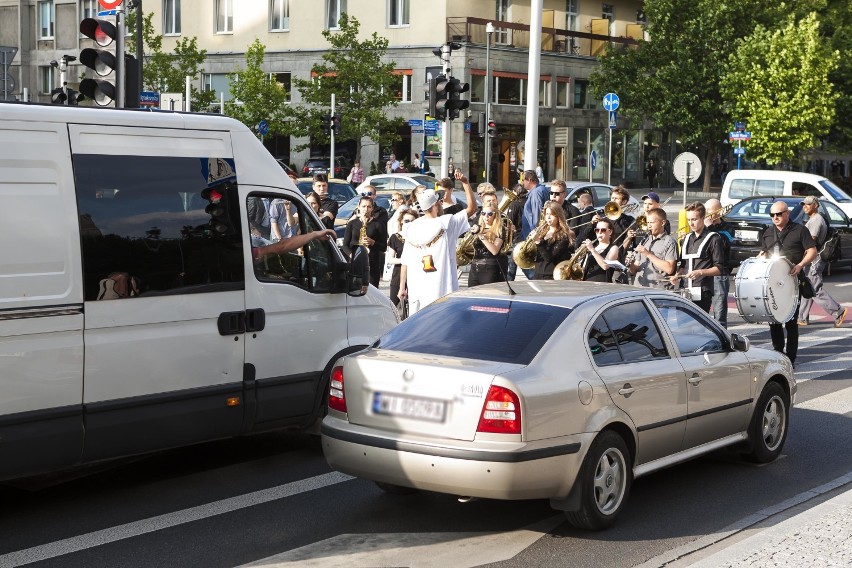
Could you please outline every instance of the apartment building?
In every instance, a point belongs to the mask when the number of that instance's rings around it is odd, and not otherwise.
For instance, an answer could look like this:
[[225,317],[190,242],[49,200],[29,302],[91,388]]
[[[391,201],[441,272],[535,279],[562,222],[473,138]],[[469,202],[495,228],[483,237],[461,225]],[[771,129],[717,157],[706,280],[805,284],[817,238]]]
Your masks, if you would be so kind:
[[[480,181],[490,162],[492,180],[506,187],[516,180],[515,169],[523,164],[531,13],[530,0],[434,0],[427,2],[400,0],[143,0],[144,13],[154,12],[153,24],[164,37],[164,50],[170,50],[181,37],[195,37],[208,56],[198,85],[217,92],[217,97],[229,98],[227,74],[245,66],[245,49],[258,37],[266,46],[265,69],[289,89],[295,77],[309,78],[311,67],[328,47],[321,31],[336,28],[342,12],[358,18],[364,38],[374,32],[390,40],[386,59],[396,62],[398,106],[387,113],[405,120],[422,119],[426,77],[440,71],[441,62],[432,49],[450,40],[462,46],[452,53],[452,75],[471,85],[469,112],[451,124],[451,156],[453,164]],[[627,47],[643,34],[643,0],[543,0],[539,100],[538,160],[549,178],[607,180],[608,114],[590,93],[588,79],[607,41]],[[77,56],[88,40],[79,36],[79,20],[98,11],[97,0],[0,0],[0,45],[15,45],[20,49],[11,71],[17,82],[15,96],[20,97],[23,86],[29,90],[31,100],[48,101],[50,89],[59,85],[58,69],[50,64],[65,55]],[[633,127],[621,117],[613,134],[612,180],[640,183],[647,158],[656,157],[664,166],[674,151],[665,133]],[[365,144],[361,163],[380,163],[390,151],[410,159],[425,148],[424,134],[405,126],[399,132],[401,139],[392,149]],[[298,152],[293,149],[307,140],[281,136],[264,140],[273,155],[299,166],[313,153],[328,152],[320,145]],[[484,141],[479,132],[479,115],[485,112],[486,53],[491,68],[491,116],[498,126],[490,160],[484,156]],[[73,86],[82,68],[72,62],[67,81]],[[299,93],[293,90],[290,104],[301,104]],[[346,153],[351,146],[340,140],[336,146]],[[592,170],[588,161],[594,150],[597,166]],[[494,23],[494,33],[485,33],[488,22]],[[430,160],[434,169],[440,160]]]

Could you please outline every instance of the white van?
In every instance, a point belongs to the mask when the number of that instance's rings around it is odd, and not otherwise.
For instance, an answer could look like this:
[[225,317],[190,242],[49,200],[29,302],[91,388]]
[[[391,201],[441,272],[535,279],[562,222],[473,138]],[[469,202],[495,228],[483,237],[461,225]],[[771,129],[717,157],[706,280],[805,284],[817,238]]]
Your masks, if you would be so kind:
[[723,186],[720,199],[723,206],[736,203],[745,198],[756,196],[799,196],[804,197],[810,195],[816,196],[836,204],[845,212],[847,216],[852,217],[852,198],[836,185],[825,177],[801,172],[766,170],[732,170],[727,173]]
[[316,240],[291,253],[260,255],[251,237],[264,229],[249,223],[248,210],[280,198],[295,207],[301,233],[323,227],[289,178],[246,126],[219,116],[10,103],[0,104],[0,338],[0,480],[56,470],[79,464],[266,430],[311,427],[323,412],[331,362],[370,344],[399,321],[391,302],[374,287],[362,292],[363,272],[356,274],[332,241]]

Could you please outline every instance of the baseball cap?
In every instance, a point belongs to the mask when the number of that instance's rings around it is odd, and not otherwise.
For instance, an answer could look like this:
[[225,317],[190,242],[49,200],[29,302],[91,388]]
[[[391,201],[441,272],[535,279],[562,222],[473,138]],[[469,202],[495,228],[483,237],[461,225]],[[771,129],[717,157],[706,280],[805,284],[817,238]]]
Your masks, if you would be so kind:
[[814,196],[806,196],[800,204],[803,205],[807,204],[808,205],[813,205],[818,204],[818,198]]
[[417,197],[418,204],[421,211],[426,212],[439,201],[437,192],[433,189],[426,189],[421,192]]
[[642,196],[642,200],[644,201],[646,199],[650,199],[658,203],[660,202],[660,200],[659,195],[655,192],[652,191],[647,194]]

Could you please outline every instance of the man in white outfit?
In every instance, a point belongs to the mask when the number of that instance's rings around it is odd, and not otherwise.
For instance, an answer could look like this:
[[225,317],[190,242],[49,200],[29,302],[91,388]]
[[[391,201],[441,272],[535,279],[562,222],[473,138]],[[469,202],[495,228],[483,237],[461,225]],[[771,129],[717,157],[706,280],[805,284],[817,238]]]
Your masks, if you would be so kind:
[[409,313],[413,314],[434,301],[458,289],[456,250],[458,240],[470,227],[468,219],[477,209],[476,197],[465,176],[456,176],[461,180],[466,194],[467,208],[452,215],[443,215],[443,205],[453,205],[452,190],[446,190],[443,201],[439,201],[439,195],[434,189],[427,189],[418,194],[417,201],[423,216],[408,224],[404,234],[405,243],[401,257],[400,286],[398,295],[400,299],[409,298]]

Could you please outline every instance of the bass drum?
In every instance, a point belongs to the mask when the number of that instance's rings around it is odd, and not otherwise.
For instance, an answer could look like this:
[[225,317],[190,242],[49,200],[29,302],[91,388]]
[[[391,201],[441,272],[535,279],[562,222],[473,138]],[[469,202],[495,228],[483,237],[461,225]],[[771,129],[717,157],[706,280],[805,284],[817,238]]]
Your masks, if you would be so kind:
[[754,257],[747,259],[740,265],[735,280],[735,297],[738,311],[744,320],[750,323],[785,323],[794,317],[798,301],[799,291],[797,278],[789,274],[792,264],[784,258],[771,259]]

